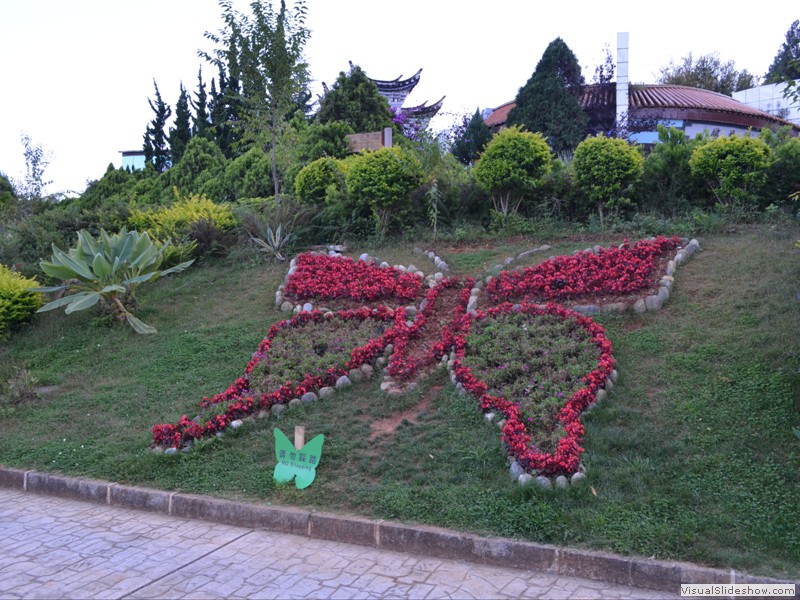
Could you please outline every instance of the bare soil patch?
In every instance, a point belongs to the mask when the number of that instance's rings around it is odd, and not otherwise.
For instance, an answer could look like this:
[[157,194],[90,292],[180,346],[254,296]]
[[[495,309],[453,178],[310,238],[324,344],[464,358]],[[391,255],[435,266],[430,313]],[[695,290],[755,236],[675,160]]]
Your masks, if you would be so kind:
[[430,405],[434,396],[444,388],[440,385],[431,387],[425,395],[420,400],[418,404],[404,411],[395,414],[390,417],[376,421],[374,421],[370,424],[371,430],[369,441],[374,441],[381,437],[393,435],[402,422],[407,420],[412,423],[417,423],[418,416],[427,409]]

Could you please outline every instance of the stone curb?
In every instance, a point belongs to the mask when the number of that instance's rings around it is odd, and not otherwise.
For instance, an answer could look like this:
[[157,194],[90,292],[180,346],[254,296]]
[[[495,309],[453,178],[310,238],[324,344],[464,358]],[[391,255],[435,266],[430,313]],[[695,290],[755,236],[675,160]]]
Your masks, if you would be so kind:
[[597,580],[615,584],[676,593],[682,584],[722,584],[795,583],[795,598],[800,597],[800,581],[785,581],[749,575],[732,570],[715,569],[683,562],[641,559],[602,552],[567,548],[502,538],[487,538],[431,526],[421,526],[306,510],[283,506],[260,505],[203,496],[136,487],[100,481],[0,466],[0,487],[131,509],[163,513],[172,516],[204,520],[253,529],[261,529],[402,552],[511,568],[536,570],[558,575]]

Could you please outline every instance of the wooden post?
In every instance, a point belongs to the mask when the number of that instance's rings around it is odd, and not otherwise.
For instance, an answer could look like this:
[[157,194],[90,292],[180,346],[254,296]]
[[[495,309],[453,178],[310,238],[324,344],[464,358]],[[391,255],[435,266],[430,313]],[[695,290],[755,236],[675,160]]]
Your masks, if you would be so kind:
[[305,444],[304,435],[305,435],[304,426],[295,426],[294,443],[296,450],[302,450]]

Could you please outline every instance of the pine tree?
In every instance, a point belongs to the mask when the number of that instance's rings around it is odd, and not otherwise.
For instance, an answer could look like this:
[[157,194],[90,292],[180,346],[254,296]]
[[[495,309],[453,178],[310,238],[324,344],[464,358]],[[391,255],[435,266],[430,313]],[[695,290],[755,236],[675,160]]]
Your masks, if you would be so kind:
[[786,34],[786,40],[782,45],[778,52],[765,76],[764,83],[777,83],[790,80],[800,79],[800,20],[796,20],[792,24]]
[[197,91],[194,99],[191,99],[191,105],[195,112],[194,113],[192,125],[192,134],[198,136],[211,140],[212,138],[211,124],[208,110],[209,102],[208,95],[206,91],[206,85],[203,81],[202,74],[202,67],[198,71],[198,84]]
[[169,140],[171,164],[176,165],[181,159],[192,136],[192,132],[190,124],[189,97],[181,82],[180,87],[180,93],[175,110],[175,126],[169,130]]
[[344,122],[356,132],[368,132],[381,130],[385,127],[392,127],[392,117],[387,99],[380,94],[375,83],[369,79],[363,70],[359,66],[353,65],[348,74],[341,71],[336,81],[320,102],[320,108],[316,117],[319,122],[324,124],[334,121]]
[[461,124],[454,133],[454,138],[451,147],[451,152],[463,165],[469,165],[478,159],[484,148],[492,138],[492,132],[486,124],[478,109],[470,119],[465,115]]
[[545,50],[530,79],[519,91],[515,100],[516,106],[508,115],[507,125],[519,125],[532,132],[540,132],[546,137],[552,149],[558,153],[570,151],[583,139],[587,124],[587,118],[577,98],[581,91],[584,81],[577,58],[561,38],[556,38]]
[[154,79],[155,95],[155,104],[148,97],[148,102],[155,115],[152,121],[148,124],[144,138],[143,149],[145,153],[145,159],[153,164],[158,172],[164,172],[170,165],[170,156],[165,129],[168,120],[172,113],[171,108],[162,100],[157,84]]

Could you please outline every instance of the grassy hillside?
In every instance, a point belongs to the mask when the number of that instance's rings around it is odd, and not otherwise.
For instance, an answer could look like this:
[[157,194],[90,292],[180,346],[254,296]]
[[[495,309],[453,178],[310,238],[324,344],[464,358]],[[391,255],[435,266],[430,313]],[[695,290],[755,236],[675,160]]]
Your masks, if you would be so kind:
[[[140,317],[160,330],[155,336],[138,336],[126,327],[111,327],[90,313],[38,315],[33,325],[15,334],[0,352],[0,380],[7,381],[22,367],[38,379],[39,396],[16,405],[8,390],[0,401],[0,464],[261,502],[292,504],[439,525],[479,532],[663,558],[673,558],[779,576],[796,576],[800,569],[800,442],[792,430],[800,425],[800,252],[794,248],[798,229],[758,227],[701,239],[702,251],[678,271],[673,295],[661,313],[602,317],[618,361],[619,381],[609,399],[585,416],[587,486],[555,494],[518,486],[509,479],[497,428],[487,425],[473,403],[458,397],[443,370],[427,379],[416,392],[392,399],[381,393],[377,379],[326,400],[248,425],[201,450],[168,458],[148,451],[151,425],[197,414],[198,401],[225,389],[241,372],[271,323],[286,317],[274,309],[274,294],[287,266],[233,260],[200,265],[140,290]],[[327,441],[315,484],[303,491],[274,485],[274,426],[291,433],[295,424],[305,424],[308,437],[324,432]],[[432,248],[460,273],[476,275],[510,255],[549,240],[511,239],[457,246],[441,244]],[[387,260],[431,270],[426,258],[412,253],[411,245],[367,250]],[[555,240],[552,254],[586,247],[588,240]],[[611,236],[591,239],[593,245],[621,241]]]

